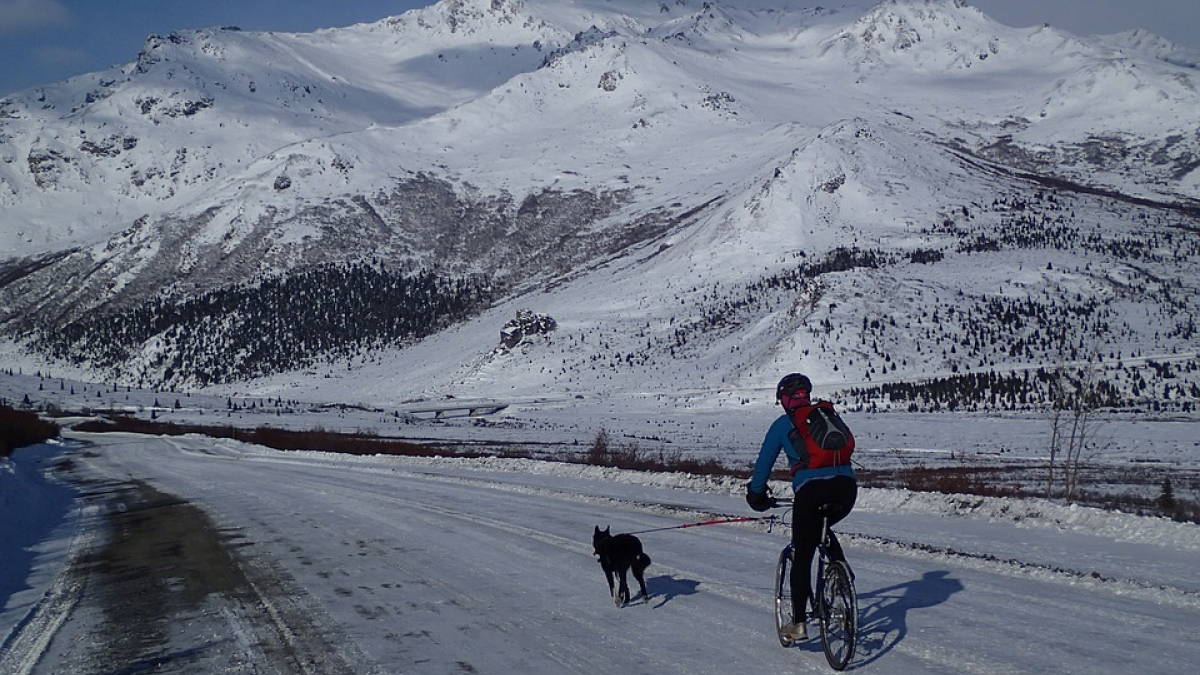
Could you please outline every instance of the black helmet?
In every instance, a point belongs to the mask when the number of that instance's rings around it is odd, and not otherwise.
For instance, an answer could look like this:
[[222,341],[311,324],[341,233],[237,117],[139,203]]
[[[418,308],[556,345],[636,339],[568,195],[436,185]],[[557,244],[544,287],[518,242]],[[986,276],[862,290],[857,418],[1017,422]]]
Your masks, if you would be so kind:
[[776,394],[777,401],[781,400],[784,395],[792,395],[796,392],[802,390],[807,394],[811,392],[812,388],[812,384],[810,380],[806,375],[798,373],[787,374],[777,385]]

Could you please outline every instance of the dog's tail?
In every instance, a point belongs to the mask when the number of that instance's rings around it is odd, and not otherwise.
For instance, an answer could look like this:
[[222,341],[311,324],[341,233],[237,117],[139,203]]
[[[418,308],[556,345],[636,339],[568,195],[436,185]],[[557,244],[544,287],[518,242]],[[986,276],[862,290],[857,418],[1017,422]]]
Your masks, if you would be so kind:
[[638,553],[638,562],[642,568],[648,567],[651,563],[650,557],[644,553]]

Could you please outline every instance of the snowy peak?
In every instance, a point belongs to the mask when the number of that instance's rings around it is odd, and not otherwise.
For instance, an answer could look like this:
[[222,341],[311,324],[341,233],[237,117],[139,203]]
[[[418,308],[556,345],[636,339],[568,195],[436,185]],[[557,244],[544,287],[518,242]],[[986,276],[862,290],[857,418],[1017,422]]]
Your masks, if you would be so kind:
[[839,31],[823,43],[824,52],[840,53],[859,70],[906,63],[923,66],[949,69],[968,68],[1000,52],[1000,35],[1002,27],[962,0],[884,0],[850,26]]
[[[180,59],[181,56],[194,56],[201,52],[217,58],[223,57],[225,50],[215,38],[215,31],[208,30],[175,31],[165,36],[149,35],[135,61],[131,64],[132,74],[147,75],[162,63]],[[229,28],[228,32],[236,32],[237,28]]]
[[517,35],[525,36],[532,32],[541,34],[549,29],[546,22],[532,15],[523,0],[442,0],[441,2],[388,19],[387,23],[397,27],[414,25],[422,30],[427,38],[452,37],[458,40],[481,37],[490,40],[507,41]]
[[[1170,134],[1165,130],[1176,127],[1180,119],[1195,118],[1197,94],[1200,90],[1200,75],[1194,70],[1181,70],[1163,63],[1122,56],[1087,63],[1056,81],[1042,92],[1040,108],[1028,112],[1042,119],[1065,119],[1089,117],[1098,129],[1104,129],[1115,135],[1125,135],[1130,119],[1144,118],[1138,125],[1140,129],[1165,136]],[[1145,115],[1146,110],[1156,110],[1153,118]]]
[[442,19],[452,32],[470,33],[485,28],[490,28],[498,24],[512,24],[517,23],[525,4],[520,0],[447,0],[433,6],[432,12],[440,14]]
[[[569,39],[569,33],[523,14],[521,2],[445,2],[415,13],[374,23],[304,34],[243,32],[236,29],[193,30],[149,37],[135,61],[126,66],[0,99],[0,205],[22,225],[19,231],[5,233],[0,248],[10,254],[91,240],[73,224],[101,220],[117,230],[141,215],[164,213],[201,197],[215,182],[238,179],[236,175],[280,148],[369,128],[398,126],[426,119],[484,95],[518,75],[538,69],[546,51]],[[41,198],[52,193],[71,196],[52,213]]]
[[[1126,132],[1138,143],[1176,137],[1194,118],[1195,78],[1145,67],[1144,53],[1178,53],[1155,36],[1139,31],[1121,37],[1131,52],[1114,60],[1112,48],[1075,40],[1050,29],[1018,30],[999,25],[962,0],[887,0],[863,12],[804,9],[764,0],[642,2],[634,0],[447,0],[373,23],[301,34],[243,32],[229,27],[152,36],[130,65],[14,95],[0,102],[0,206],[23,228],[3,235],[0,249],[14,255],[103,238],[142,216],[205,212],[218,185],[267,184],[267,202],[302,200],[307,187],[298,170],[284,177],[284,158],[358,134],[372,136],[352,151],[319,151],[307,185],[325,185],[318,198],[375,190],[397,168],[423,170],[438,165],[460,171],[511,164],[527,177],[526,185],[569,177],[578,185],[597,180],[609,186],[620,165],[652,166],[664,151],[703,138],[725,145],[724,134],[741,127],[798,123],[815,128],[865,113],[861,101],[820,96],[863,81],[881,67],[918,73],[920,90],[917,114],[944,119],[940,108],[960,106],[953,88],[969,68],[1007,75],[1010,84],[993,80],[985,94],[1007,106],[999,111],[980,104],[952,115],[974,129],[1011,117],[1032,120],[1018,138],[1040,145],[1087,141],[1086,134]],[[876,82],[875,101],[911,95],[910,82]],[[539,134],[538,142],[504,142],[500,132]],[[1186,133],[1172,156],[1183,162],[1193,142]],[[82,223],[109,223],[113,230],[87,233]],[[534,152],[524,161],[510,161],[517,145]],[[545,179],[533,169],[564,159]],[[1123,103],[1125,91],[1137,92],[1138,111]],[[409,129],[380,143],[380,129]],[[275,191],[273,181],[284,178],[295,188]],[[555,136],[578,136],[583,142],[562,143]],[[58,197],[57,209],[46,208],[49,195]],[[925,93],[948,82],[939,96]],[[1179,192],[1193,192],[1194,178]]]
[[1200,68],[1200,51],[1184,47],[1145,29],[1137,29],[1109,35],[1095,36],[1095,39],[1110,47],[1130,53],[1157,59],[1176,66],[1193,69]]
[[[934,210],[923,214],[917,204],[943,204],[952,199],[944,190],[951,181],[952,168],[944,150],[913,137],[902,129],[858,117],[833,123],[799,144],[775,170],[765,189],[751,200],[748,210],[756,213],[759,220],[766,222],[787,222],[800,213],[807,226],[803,233],[806,247],[824,250],[835,249],[848,233],[874,227],[875,236],[889,237],[885,229],[878,227],[879,212],[894,211],[899,204],[905,204],[906,218],[934,218]],[[965,176],[955,174],[952,181],[969,181]]]
[[698,10],[688,15],[679,17],[661,24],[651,32],[651,36],[664,40],[679,41],[694,45],[710,41],[723,42],[740,37],[743,32],[734,18],[725,8],[714,3],[704,3]]
[[594,46],[599,45],[607,40],[618,36],[617,31],[603,30],[595,26],[591,26],[588,30],[576,33],[572,40],[565,45],[548,53],[544,59],[543,66],[547,67],[552,66],[561,58],[569,54],[584,52]]

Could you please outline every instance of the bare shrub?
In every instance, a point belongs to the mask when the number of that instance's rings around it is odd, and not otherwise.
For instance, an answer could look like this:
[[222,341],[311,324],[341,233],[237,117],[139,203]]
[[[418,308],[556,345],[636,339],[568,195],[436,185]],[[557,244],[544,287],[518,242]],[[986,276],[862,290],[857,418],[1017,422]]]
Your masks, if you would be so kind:
[[749,471],[732,469],[713,458],[698,459],[692,458],[685,458],[677,451],[662,449],[655,451],[645,451],[632,441],[618,444],[612,442],[607,431],[601,428],[583,458],[583,463],[598,466],[649,471],[675,472],[702,475],[721,475],[748,476]]
[[18,448],[58,437],[60,432],[58,425],[53,422],[41,419],[37,414],[31,411],[19,410],[0,404],[0,457],[8,457]]
[[415,456],[482,456],[484,453],[464,453],[451,451],[441,446],[420,444],[397,439],[332,432],[319,428],[306,431],[295,431],[262,426],[250,430],[227,426],[186,425],[144,420],[123,415],[100,421],[89,421],[75,426],[80,431],[104,432],[119,431],[165,435],[201,434],[216,438],[227,438],[281,450],[306,450],[325,451],[359,455],[384,454]]

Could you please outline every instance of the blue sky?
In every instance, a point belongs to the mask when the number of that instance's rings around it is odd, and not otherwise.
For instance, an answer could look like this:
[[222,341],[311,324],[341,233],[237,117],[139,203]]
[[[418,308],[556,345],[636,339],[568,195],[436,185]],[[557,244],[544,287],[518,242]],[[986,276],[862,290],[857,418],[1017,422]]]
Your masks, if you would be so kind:
[[[378,20],[414,7],[432,4],[432,0],[353,0],[345,3],[326,0],[0,0],[0,95],[133,61],[148,35],[184,29],[235,25],[247,30],[304,31]],[[1144,27],[1188,47],[1200,50],[1200,0],[967,0],[999,22],[1017,27],[1046,23],[1077,34],[1109,33]],[[820,0],[809,2],[789,0],[797,5],[822,4]],[[837,6],[839,0],[825,0],[823,4]]]

